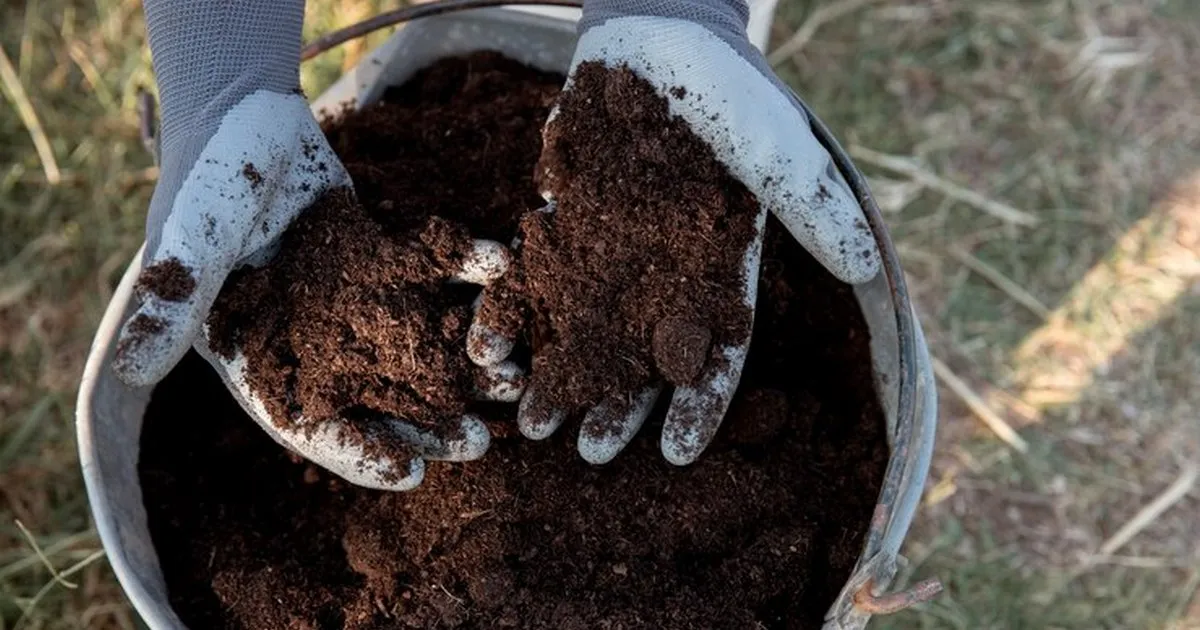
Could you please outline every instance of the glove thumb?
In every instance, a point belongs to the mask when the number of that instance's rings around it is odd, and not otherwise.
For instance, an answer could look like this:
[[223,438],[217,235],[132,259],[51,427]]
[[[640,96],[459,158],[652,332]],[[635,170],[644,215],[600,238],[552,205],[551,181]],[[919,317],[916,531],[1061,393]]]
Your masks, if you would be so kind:
[[219,261],[206,261],[194,256],[161,255],[145,265],[134,288],[140,305],[121,329],[113,367],[116,375],[130,387],[140,387],[157,383],[180,361],[194,342],[230,268]]

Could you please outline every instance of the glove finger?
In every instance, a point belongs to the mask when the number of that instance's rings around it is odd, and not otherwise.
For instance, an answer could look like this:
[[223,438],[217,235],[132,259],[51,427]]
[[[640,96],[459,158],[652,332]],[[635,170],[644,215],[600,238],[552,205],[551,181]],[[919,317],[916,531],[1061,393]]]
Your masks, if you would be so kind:
[[[409,441],[416,428],[396,421],[374,423],[366,426],[338,421],[324,421],[309,429],[302,420],[298,425],[305,428],[289,430],[278,429],[278,441],[313,463],[358,486],[382,490],[405,491],[415,488],[423,481],[425,466],[422,449]],[[264,426],[272,423],[267,419],[258,423]]]
[[765,215],[761,214],[757,219],[759,237],[751,241],[743,259],[743,302],[751,314],[748,330],[739,343],[725,345],[719,349],[719,360],[711,361],[695,384],[677,386],[665,420],[660,444],[663,455],[671,464],[684,465],[692,463],[705,449],[721,424],[738,386],[750,345],[762,252],[762,234],[765,227]]
[[511,361],[506,361],[493,366],[480,368],[476,373],[474,397],[478,400],[508,403],[519,402],[524,392],[527,380],[523,369]]
[[527,389],[520,403],[518,413],[518,428],[525,437],[532,440],[541,440],[547,438],[557,430],[566,417],[566,412],[555,408],[531,385]]
[[481,318],[481,312],[486,312],[485,303],[496,298],[492,294],[492,289],[489,287],[484,289],[473,305],[474,315],[467,334],[467,353],[470,360],[477,365],[483,367],[489,367],[498,365],[512,353],[516,340],[497,331]]
[[577,442],[578,451],[585,461],[597,465],[609,462],[628,444],[640,429],[653,408],[662,390],[661,385],[653,385],[632,396],[613,396],[603,401],[588,412],[583,421]]
[[464,258],[459,269],[451,274],[452,280],[479,285],[487,285],[504,275],[511,265],[511,256],[507,248],[498,242],[482,239],[475,239],[471,249]]
[[178,362],[191,346],[228,270],[222,266],[201,262],[184,249],[177,254],[158,257],[143,269],[135,286],[141,304],[121,329],[113,368],[118,377],[130,387],[146,386],[160,381]]
[[721,350],[722,360],[716,365],[709,368],[696,385],[677,387],[665,420],[661,440],[661,449],[664,456],[670,463],[682,466],[694,462],[707,446],[720,426],[738,385],[748,346],[728,346]]
[[453,428],[436,431],[418,427],[410,423],[394,419],[352,424],[335,420],[315,423],[303,420],[296,423],[297,429],[283,429],[271,422],[260,402],[252,396],[247,399],[259,409],[253,415],[258,423],[280,443],[317,465],[358,486],[389,491],[404,491],[414,489],[424,480],[425,460],[460,462],[476,460],[484,455],[490,446],[490,434],[481,419],[466,413]]

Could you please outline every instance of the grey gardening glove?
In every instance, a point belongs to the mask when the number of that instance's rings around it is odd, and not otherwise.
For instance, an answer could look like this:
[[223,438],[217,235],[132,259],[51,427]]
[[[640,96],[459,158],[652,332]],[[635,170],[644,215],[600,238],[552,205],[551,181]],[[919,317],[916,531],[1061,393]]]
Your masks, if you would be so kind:
[[[671,113],[685,120],[696,134],[711,146],[717,158],[756,195],[763,209],[757,220],[760,237],[749,244],[744,256],[744,304],[754,311],[765,213],[772,212],[809,253],[838,278],[849,283],[864,283],[880,271],[880,255],[857,201],[812,132],[805,113],[789,89],[772,72],[766,60],[747,38],[748,7],[743,0],[585,0],[573,70],[584,62],[601,62],[610,67],[626,66],[653,85],[668,102]],[[743,340],[719,349],[724,359],[706,367],[697,385],[676,388],[661,436],[661,450],[668,461],[682,466],[696,460],[716,433],[739,382],[750,342],[749,332]],[[586,414],[577,447],[584,459],[597,464],[611,460],[636,434],[661,392],[660,385],[638,392],[618,392]],[[564,410],[547,409],[534,388],[525,392],[518,420],[522,432],[531,439],[543,439],[555,431],[565,416]],[[468,342],[469,355],[480,365],[497,365],[511,350],[514,343],[475,321]],[[553,114],[546,127],[555,125]]]
[[[326,191],[351,185],[350,177],[326,140],[299,87],[299,60],[304,0],[145,0],[145,14],[161,102],[161,171],[148,214],[144,267],[137,286],[140,306],[122,330],[114,365],[117,375],[130,386],[148,386],[162,379],[193,345],[217,370],[245,410],[278,442],[356,485],[399,490],[412,488],[421,482],[425,459],[465,460],[480,457],[489,445],[488,431],[477,417],[464,417],[452,438],[443,439],[398,420],[369,438],[412,448],[372,448],[372,452],[416,451],[418,456],[397,461],[388,456],[368,457],[360,443],[343,439],[344,424],[323,419],[303,419],[279,427],[245,380],[246,364],[241,353],[228,360],[210,351],[204,321],[226,278],[236,266],[265,263],[292,220]],[[473,256],[458,279],[482,284],[502,273],[503,247],[480,240]],[[483,393],[485,397],[514,399],[521,393],[505,385],[517,381],[507,366],[496,366],[497,391]]]

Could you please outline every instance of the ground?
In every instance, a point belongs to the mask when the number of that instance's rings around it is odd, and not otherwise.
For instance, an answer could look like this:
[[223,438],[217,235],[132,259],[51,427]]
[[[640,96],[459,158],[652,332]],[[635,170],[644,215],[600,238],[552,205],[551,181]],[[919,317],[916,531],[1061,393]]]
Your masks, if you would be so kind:
[[[1195,0],[782,0],[774,40],[776,69],[832,128],[868,174],[898,246],[939,373],[942,415],[936,456],[921,510],[906,547],[902,583],[938,576],[948,588],[935,602],[878,622],[879,628],[1200,628],[1200,490],[1200,390],[1192,386],[1200,366],[1200,9]],[[144,212],[157,174],[137,135],[136,89],[153,84],[138,0],[4,0],[0,7],[0,267],[0,629],[133,628],[133,618],[103,558],[89,518],[76,458],[72,416],[76,386],[92,331],[120,273],[141,241]],[[374,13],[378,1],[309,1],[308,37]],[[305,86],[313,94],[370,44],[357,43],[328,54],[304,69]]]

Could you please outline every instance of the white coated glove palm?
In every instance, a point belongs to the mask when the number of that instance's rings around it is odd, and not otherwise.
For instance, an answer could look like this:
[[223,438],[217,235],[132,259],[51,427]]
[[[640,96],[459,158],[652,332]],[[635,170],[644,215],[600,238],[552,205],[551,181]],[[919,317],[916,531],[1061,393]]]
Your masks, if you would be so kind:
[[[668,103],[672,114],[683,119],[714,151],[717,158],[758,197],[763,213],[757,217],[760,238],[750,243],[744,257],[745,288],[743,300],[752,311],[755,306],[765,212],[772,212],[800,244],[834,275],[847,283],[864,283],[880,270],[880,256],[860,207],[826,151],[813,134],[806,115],[787,87],[772,73],[764,57],[746,38],[747,8],[743,0],[595,0],[585,4],[579,43],[571,70],[586,62],[600,62],[610,67],[626,66],[651,84]],[[676,388],[660,439],[665,459],[680,466],[695,461],[714,436],[737,389],[750,342],[749,333],[743,341],[719,349],[726,361],[708,366],[696,385]],[[632,439],[655,404],[662,388],[656,385],[642,392],[628,392],[633,409],[622,403],[620,430],[597,430],[602,426],[611,427],[615,410],[602,403],[586,414],[577,450],[588,462],[603,463],[612,459]],[[523,433],[532,440],[548,437],[565,418],[565,411],[540,409],[538,392],[532,388],[524,395],[518,420]],[[498,365],[514,344],[475,322],[468,345],[473,360],[482,365]]]

